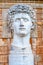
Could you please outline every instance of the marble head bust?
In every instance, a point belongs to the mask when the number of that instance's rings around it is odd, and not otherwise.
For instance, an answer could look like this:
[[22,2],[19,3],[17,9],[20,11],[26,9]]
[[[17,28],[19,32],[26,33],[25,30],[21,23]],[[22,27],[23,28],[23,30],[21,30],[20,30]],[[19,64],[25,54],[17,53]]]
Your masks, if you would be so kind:
[[27,35],[30,31],[30,29],[34,27],[34,23],[36,22],[36,15],[34,10],[30,5],[20,4],[16,4],[18,5],[14,5],[8,10],[7,19],[7,23],[9,31],[12,29],[13,29],[16,34],[22,36],[23,36]]
[[[18,4],[13,6],[8,10],[7,19],[7,25],[9,26],[7,26],[10,32],[11,29],[13,29],[14,35],[13,36],[13,40],[11,46],[13,49],[10,50],[9,59],[9,65],[34,65],[34,58],[31,47],[30,42],[30,36],[31,28],[34,28],[34,24],[36,21],[36,17],[34,9],[29,5],[22,4]],[[15,62],[15,60],[16,60],[16,61]]]

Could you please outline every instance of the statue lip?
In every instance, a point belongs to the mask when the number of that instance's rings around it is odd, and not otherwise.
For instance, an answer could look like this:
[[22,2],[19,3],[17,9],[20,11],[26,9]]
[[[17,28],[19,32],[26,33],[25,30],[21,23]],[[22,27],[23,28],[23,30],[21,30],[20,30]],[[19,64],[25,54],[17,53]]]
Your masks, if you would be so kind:
[[27,28],[18,28],[21,30],[25,30]]

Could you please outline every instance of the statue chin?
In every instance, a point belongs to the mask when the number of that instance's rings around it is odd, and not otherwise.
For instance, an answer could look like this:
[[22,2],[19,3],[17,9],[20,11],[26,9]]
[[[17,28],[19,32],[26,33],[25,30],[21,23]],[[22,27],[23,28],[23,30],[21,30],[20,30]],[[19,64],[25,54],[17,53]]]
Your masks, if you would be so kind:
[[25,37],[27,35],[23,34],[19,34],[20,37]]
[[21,34],[17,34],[18,36],[23,37],[27,36],[29,34],[23,33],[19,33]]

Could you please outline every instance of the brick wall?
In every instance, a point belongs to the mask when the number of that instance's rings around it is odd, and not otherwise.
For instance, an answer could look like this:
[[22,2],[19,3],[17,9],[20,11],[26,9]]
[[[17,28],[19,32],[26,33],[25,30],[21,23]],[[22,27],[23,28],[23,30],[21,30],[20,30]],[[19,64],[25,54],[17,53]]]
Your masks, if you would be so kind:
[[[8,59],[9,51],[8,47],[9,47],[12,40],[11,33],[8,33],[6,29],[6,23],[4,19],[6,17],[6,13],[5,13],[10,6],[16,3],[11,3],[13,4],[9,3],[5,4],[6,3],[2,4],[0,2],[0,64],[3,65],[8,65],[8,61],[9,63]],[[31,37],[30,41],[32,44],[33,54],[34,52],[35,58],[35,65],[43,65],[43,8],[42,8],[38,6],[39,7],[34,7],[34,9],[38,11],[36,11],[37,17],[37,21],[36,25],[37,23],[37,28],[34,32],[32,38]],[[4,18],[3,16],[4,14]]]

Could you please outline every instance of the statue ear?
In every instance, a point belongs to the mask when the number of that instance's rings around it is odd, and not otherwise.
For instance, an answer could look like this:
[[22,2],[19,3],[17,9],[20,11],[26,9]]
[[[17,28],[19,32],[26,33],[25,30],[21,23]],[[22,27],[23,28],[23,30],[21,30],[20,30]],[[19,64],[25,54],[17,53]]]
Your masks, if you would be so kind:
[[12,29],[14,29],[14,26],[12,22],[11,30]]
[[31,30],[33,30],[35,26],[33,22],[32,21],[32,25]]

